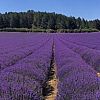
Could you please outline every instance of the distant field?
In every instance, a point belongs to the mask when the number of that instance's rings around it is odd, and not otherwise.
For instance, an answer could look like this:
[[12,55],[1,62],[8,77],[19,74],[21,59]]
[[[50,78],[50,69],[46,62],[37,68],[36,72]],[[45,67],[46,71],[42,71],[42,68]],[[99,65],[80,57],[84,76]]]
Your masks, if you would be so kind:
[[100,33],[91,33],[77,34],[79,33],[73,34],[56,34],[47,34],[23,33],[8,33],[2,32],[4,33],[0,33],[0,100],[56,100],[100,100]]

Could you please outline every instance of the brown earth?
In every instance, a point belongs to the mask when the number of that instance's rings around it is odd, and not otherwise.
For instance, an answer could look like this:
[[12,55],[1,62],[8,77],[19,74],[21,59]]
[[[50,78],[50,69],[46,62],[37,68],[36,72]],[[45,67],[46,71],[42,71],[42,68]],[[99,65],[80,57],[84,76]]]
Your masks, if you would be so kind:
[[55,63],[54,65],[54,70],[53,68],[54,73],[53,77],[48,83],[49,85],[53,87],[54,90],[52,92],[48,97],[47,95],[45,100],[55,100],[57,95],[58,89],[57,90],[58,80],[56,76],[57,71]]

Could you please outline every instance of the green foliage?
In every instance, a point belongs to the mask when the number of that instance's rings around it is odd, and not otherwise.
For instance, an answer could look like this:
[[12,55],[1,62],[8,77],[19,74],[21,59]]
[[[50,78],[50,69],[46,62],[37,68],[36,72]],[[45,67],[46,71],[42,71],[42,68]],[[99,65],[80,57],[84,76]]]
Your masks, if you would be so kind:
[[31,29],[23,28],[2,28],[4,29],[0,29],[0,31],[1,31],[4,32],[2,31],[9,32],[32,32],[32,30]]
[[32,29],[32,32],[46,32],[46,29],[41,29],[37,28],[39,29]]
[[54,32],[52,33],[57,32],[62,32],[66,33],[71,32],[94,32],[92,31],[97,32],[99,29],[100,31],[100,20],[96,19],[97,20],[88,21],[84,19],[72,17],[73,16],[69,17],[65,16],[61,14],[57,14],[53,12],[53,13],[40,12],[36,12],[32,10],[28,10],[27,12],[18,12],[20,13],[14,12],[9,12],[4,14],[0,14],[0,31],[20,31],[31,32],[29,31],[34,32],[51,32],[49,33]]
[[56,33],[56,30],[50,29],[46,29],[46,32],[49,33]]

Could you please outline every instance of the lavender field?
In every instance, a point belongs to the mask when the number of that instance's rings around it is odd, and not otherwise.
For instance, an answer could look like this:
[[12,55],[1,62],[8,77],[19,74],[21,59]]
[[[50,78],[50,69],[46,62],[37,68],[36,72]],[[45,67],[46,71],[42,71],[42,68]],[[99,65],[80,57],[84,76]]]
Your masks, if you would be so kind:
[[79,33],[73,34],[48,34],[36,33],[38,34],[32,33],[0,33],[0,100],[100,100],[100,33],[91,33],[77,34]]

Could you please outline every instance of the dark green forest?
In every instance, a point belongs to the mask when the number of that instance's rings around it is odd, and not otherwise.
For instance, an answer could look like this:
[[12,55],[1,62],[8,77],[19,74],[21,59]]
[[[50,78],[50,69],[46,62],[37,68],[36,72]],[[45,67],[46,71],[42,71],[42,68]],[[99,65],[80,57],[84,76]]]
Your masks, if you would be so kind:
[[32,10],[28,10],[27,12],[6,12],[3,14],[0,13],[0,31],[28,31],[33,32],[31,31],[36,32],[90,32],[94,31],[92,32],[100,31],[100,20],[98,19],[92,20],[88,20],[90,21],[83,19],[85,18],[79,18],[81,17],[76,18],[72,16],[68,17],[64,15],[60,14],[56,14],[55,12],[50,13],[44,12],[36,12]]

